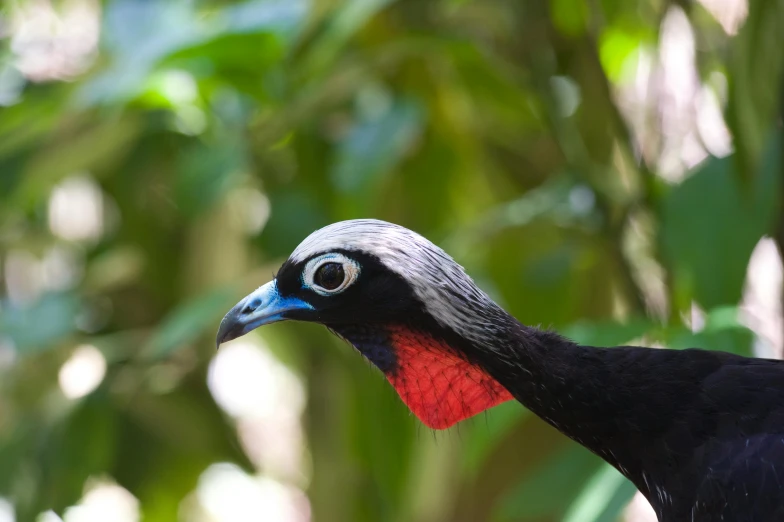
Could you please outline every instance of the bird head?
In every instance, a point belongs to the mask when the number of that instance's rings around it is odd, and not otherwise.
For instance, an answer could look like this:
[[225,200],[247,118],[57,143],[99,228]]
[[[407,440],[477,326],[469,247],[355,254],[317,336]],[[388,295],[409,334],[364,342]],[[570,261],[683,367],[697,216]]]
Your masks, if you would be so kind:
[[461,266],[441,249],[420,235],[403,227],[377,220],[351,220],[333,224],[312,233],[297,247],[272,280],[245,297],[226,314],[217,333],[217,345],[243,335],[263,325],[284,320],[319,322],[350,343],[382,372],[412,412],[431,428],[442,429],[511,398],[511,394],[489,374],[483,355],[494,348],[486,343],[514,320],[477,287]]

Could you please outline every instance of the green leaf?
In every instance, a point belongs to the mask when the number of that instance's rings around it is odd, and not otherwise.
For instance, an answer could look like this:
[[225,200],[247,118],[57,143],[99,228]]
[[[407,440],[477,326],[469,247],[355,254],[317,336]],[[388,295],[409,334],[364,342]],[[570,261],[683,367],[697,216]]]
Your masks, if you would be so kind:
[[639,317],[623,323],[611,322],[599,322],[579,321],[559,330],[563,335],[570,339],[583,345],[605,347],[611,347],[625,344],[646,334],[654,326],[651,321]]
[[743,184],[735,172],[737,166],[732,157],[708,159],[696,173],[671,190],[664,200],[662,208],[662,235],[663,250],[674,269],[680,294],[693,289],[695,299],[706,308],[735,303],[740,299],[748,262],[753,249],[761,237],[770,231],[777,206],[780,177],[776,167],[778,154],[771,153],[757,176]]
[[749,357],[754,355],[753,350],[754,335],[751,331],[745,328],[736,328],[719,331],[706,331],[695,333],[690,332],[684,329],[677,332],[672,332],[667,343],[668,347],[679,349],[692,348],[699,348],[716,350],[728,352]]
[[649,332],[650,336],[670,348],[677,349],[698,348],[725,351],[745,356],[753,356],[754,333],[739,321],[739,311],[737,307],[720,307],[707,312],[703,329],[698,332],[693,332],[687,327],[680,325],[671,326]]
[[551,16],[554,26],[565,35],[573,37],[581,36],[587,29],[590,13],[585,0],[553,0],[550,2]]
[[204,25],[196,20],[189,2],[178,0],[162,2],[140,2],[132,0],[114,0],[107,5],[104,11],[104,39],[103,44],[113,59],[102,73],[82,86],[78,94],[79,101],[86,105],[120,102],[130,99],[137,94],[156,63],[170,54],[202,40],[205,30]]
[[638,31],[634,31],[626,27],[620,26],[611,26],[603,31],[600,39],[599,48],[600,59],[604,70],[609,78],[616,82],[620,82],[623,78],[624,67],[635,52],[638,52],[643,44],[647,41],[646,35]]
[[[170,64],[187,63],[192,62],[197,72],[206,72],[202,76],[208,77],[221,76],[225,79],[245,78],[259,80],[270,68],[280,62],[284,55],[284,46],[276,35],[264,32],[221,35],[202,43],[187,47],[168,56],[165,63]],[[253,60],[248,60],[247,49],[253,49]],[[205,62],[212,65],[206,67]]]
[[113,63],[100,75],[84,86],[80,93],[80,99],[84,104],[108,103],[128,100],[139,94],[147,77],[156,66],[168,58],[206,57],[219,67],[230,69],[239,64],[247,68],[258,67],[258,60],[248,60],[246,53],[254,53],[255,57],[263,56],[268,64],[277,61],[282,57],[278,37],[288,43],[305,19],[307,3],[303,0],[286,1],[280,0],[256,0],[217,11],[210,17],[200,17],[193,11],[191,3],[181,0],[162,2],[141,2],[130,0],[114,0],[106,9],[106,46],[114,58]]
[[576,444],[569,444],[561,451],[535,468],[528,471],[520,483],[511,488],[498,503],[493,520],[502,521],[510,521],[548,519],[558,518],[564,514],[567,508],[565,500],[572,498],[584,491],[597,470],[606,465],[598,457]]
[[230,288],[223,287],[184,303],[178,307],[163,320],[142,352],[146,358],[164,358],[185,345],[195,340],[208,331],[217,331],[218,321],[235,301],[234,294]]
[[510,400],[484,413],[484,418],[478,417],[466,429],[465,442],[462,455],[462,468],[464,476],[469,476],[475,473],[496,445],[505,438],[514,427],[531,412],[525,408],[517,400]]
[[759,158],[768,143],[770,130],[779,118],[781,107],[781,80],[784,73],[784,63],[778,53],[759,52],[765,49],[777,49],[784,31],[784,6],[783,2],[758,0],[750,2],[748,16],[734,40],[728,65],[729,95],[727,110],[727,118],[739,156],[740,169],[737,173],[739,177],[747,179],[753,177]]
[[336,8],[327,20],[323,31],[315,42],[309,46],[310,52],[303,60],[303,69],[313,75],[317,75],[325,70],[348,40],[374,15],[388,5],[394,2],[394,0],[347,0],[337,4]]

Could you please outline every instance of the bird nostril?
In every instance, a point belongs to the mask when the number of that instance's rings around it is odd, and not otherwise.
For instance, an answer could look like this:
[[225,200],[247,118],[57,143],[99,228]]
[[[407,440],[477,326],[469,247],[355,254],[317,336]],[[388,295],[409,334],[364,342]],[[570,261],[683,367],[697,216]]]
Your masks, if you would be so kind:
[[242,314],[246,315],[251,313],[255,311],[261,304],[261,300],[257,299],[255,299],[250,302],[246,304],[246,305],[242,310]]

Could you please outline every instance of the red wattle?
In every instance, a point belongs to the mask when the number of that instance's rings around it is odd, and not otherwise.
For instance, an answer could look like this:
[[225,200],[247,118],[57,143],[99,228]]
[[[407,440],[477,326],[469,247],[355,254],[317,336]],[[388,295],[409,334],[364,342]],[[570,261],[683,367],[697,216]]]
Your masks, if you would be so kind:
[[389,331],[391,344],[396,354],[397,365],[394,372],[389,372],[386,376],[410,410],[427,426],[434,429],[445,429],[460,421],[513,398],[508,391],[482,369],[464,360],[445,344],[423,333],[415,332],[403,327],[392,327]]

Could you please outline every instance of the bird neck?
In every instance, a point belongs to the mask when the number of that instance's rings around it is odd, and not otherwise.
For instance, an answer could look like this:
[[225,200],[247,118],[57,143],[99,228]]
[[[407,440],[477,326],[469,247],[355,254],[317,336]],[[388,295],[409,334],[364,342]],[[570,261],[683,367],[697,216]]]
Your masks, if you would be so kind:
[[[657,399],[651,388],[654,380],[648,374],[650,370],[645,361],[647,355],[661,350],[628,347],[610,348],[595,348],[576,344],[552,332],[542,331],[522,325],[510,316],[508,325],[481,346],[474,346],[473,355],[489,374],[531,411],[561,432],[603,458],[631,480],[647,496],[650,488],[664,480],[664,476],[654,476],[663,459],[662,455],[655,455],[654,441],[662,423],[672,411],[672,405]],[[651,460],[660,459],[656,466],[651,466]]]

